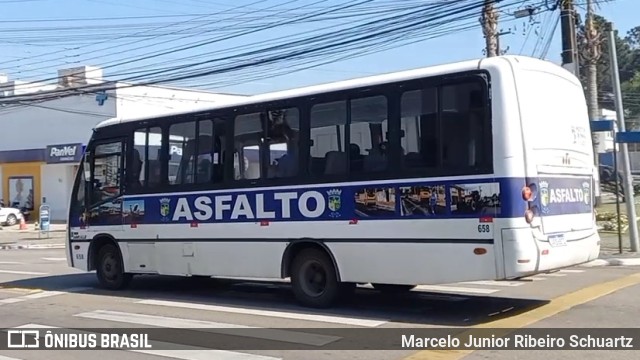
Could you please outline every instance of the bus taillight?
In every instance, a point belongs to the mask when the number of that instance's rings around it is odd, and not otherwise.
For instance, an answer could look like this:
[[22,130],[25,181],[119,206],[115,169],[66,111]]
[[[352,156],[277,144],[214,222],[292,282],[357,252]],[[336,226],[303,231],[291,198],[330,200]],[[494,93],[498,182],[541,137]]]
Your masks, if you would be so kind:
[[534,216],[534,212],[530,209],[529,209],[525,211],[525,219],[528,224],[531,224],[533,220]]
[[527,186],[524,186],[522,190],[522,197],[524,201],[531,201],[535,200],[536,194],[536,189],[537,189],[536,185],[532,183]]

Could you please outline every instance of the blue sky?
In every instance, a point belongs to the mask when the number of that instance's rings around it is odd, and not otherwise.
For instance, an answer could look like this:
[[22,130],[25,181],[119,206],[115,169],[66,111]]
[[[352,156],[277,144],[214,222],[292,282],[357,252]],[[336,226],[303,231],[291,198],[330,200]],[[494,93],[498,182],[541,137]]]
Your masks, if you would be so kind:
[[[258,93],[375,74],[481,57],[484,41],[480,27],[470,30],[350,60],[338,62],[284,76],[253,81],[235,81],[226,74],[226,84],[208,87],[213,91],[236,93]],[[0,35],[0,73],[6,73],[11,79],[37,80],[55,77],[57,68],[81,65],[100,65],[138,55],[134,47],[121,54],[111,54],[122,49],[95,51],[109,47],[108,36],[94,41],[88,38],[75,45],[72,39],[64,44],[59,43],[64,39],[57,38],[55,45],[44,40],[26,43],[18,37],[30,32],[15,32],[25,27],[62,26],[71,23],[4,23],[0,19],[0,32],[5,32],[4,36]],[[27,19],[50,19],[135,16],[206,13],[225,10],[245,4],[256,3],[256,0],[139,0],[133,1],[105,0],[0,0],[2,8],[1,15],[4,20]],[[556,62],[560,61],[561,44],[559,23],[550,39],[551,30],[558,13],[538,15],[535,19],[537,24],[528,24],[528,19],[514,19],[508,14],[500,14],[500,29],[512,32],[502,36],[500,42],[503,49],[508,46],[508,53],[539,56],[544,44],[551,40],[546,59]],[[614,0],[609,3],[600,3],[595,11],[611,21],[622,34],[640,23],[640,0]],[[536,46],[536,31],[547,35]],[[584,13],[585,0],[576,0],[580,12]],[[292,32],[308,30],[310,25],[301,25]],[[198,55],[197,51],[173,56],[177,57]],[[170,45],[163,43],[152,49],[162,49]],[[284,31],[275,35],[285,37],[292,35]],[[266,35],[256,34],[251,40],[255,41]],[[189,42],[189,39],[183,39],[171,46]],[[127,70],[128,66],[121,66],[117,71]],[[299,0],[303,3],[312,3],[312,0]],[[105,76],[109,76],[112,70],[105,70]],[[164,60],[172,61],[171,57]]]

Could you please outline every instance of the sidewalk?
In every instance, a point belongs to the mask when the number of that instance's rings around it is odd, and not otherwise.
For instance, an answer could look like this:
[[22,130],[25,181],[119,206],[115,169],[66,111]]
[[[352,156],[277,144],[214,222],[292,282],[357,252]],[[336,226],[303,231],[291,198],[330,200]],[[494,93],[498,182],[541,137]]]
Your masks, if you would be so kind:
[[41,233],[35,229],[33,224],[28,224],[26,230],[20,230],[18,225],[10,227],[2,227],[0,231],[0,250],[29,249],[61,249],[65,248],[66,232],[66,224],[51,224],[49,233]]
[[600,231],[601,243],[601,247],[599,259],[593,262],[588,266],[640,266],[640,252],[636,253],[630,252],[630,239],[628,233],[622,233],[622,254],[620,251],[619,241],[617,232]]

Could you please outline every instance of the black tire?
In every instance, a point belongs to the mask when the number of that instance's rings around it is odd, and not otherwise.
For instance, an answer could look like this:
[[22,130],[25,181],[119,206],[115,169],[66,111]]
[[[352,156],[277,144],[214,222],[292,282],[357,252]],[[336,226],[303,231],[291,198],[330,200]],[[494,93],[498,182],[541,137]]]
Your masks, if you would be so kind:
[[6,219],[6,225],[8,226],[12,226],[16,224],[17,222],[17,217],[13,214],[9,214]]
[[107,244],[100,248],[97,260],[96,273],[101,287],[111,290],[118,290],[126,288],[129,284],[132,278],[132,275],[124,272],[124,266],[121,254],[118,248],[112,244]]
[[401,293],[408,292],[415,288],[417,286],[415,285],[409,285],[389,284],[372,284],[372,285],[375,289],[384,293]]
[[295,258],[292,263],[291,280],[293,292],[298,302],[304,306],[316,308],[328,308],[335,304],[340,297],[343,287],[338,280],[336,270],[331,259],[325,252],[315,249],[303,249]]

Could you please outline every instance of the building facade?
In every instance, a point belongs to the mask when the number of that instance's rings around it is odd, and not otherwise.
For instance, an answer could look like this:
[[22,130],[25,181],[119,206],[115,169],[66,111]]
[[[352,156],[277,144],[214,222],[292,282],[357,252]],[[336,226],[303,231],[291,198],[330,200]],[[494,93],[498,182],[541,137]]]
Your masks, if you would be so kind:
[[51,90],[70,89],[79,86],[104,83],[100,69],[91,67],[58,70],[59,80],[57,87],[37,85],[31,86],[0,77],[0,197],[5,205],[24,209],[30,212],[29,220],[37,220],[39,206],[45,202],[50,208],[52,221],[65,221],[70,194],[77,167],[95,125],[110,118],[126,118],[162,114],[170,112],[203,108],[242,97],[238,95],[221,94],[177,88],[153,86],[134,86],[124,83],[112,83],[103,91],[78,91],[77,95],[37,101],[3,102],[3,98],[8,99],[13,95],[30,95],[29,89],[34,90],[33,95],[41,97]]

